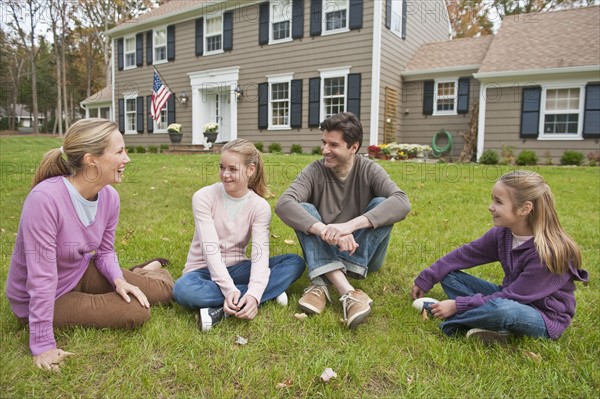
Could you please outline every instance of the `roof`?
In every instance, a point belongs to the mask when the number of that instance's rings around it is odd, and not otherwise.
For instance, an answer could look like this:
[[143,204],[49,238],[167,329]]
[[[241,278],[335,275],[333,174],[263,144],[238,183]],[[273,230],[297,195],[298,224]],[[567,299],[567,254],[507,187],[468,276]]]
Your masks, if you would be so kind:
[[93,94],[89,97],[84,100],[79,104],[83,105],[97,103],[113,102],[112,101],[112,86],[107,86],[100,91]]
[[529,14],[512,17],[505,17],[498,32],[489,48],[479,71],[481,73],[514,71],[523,70],[538,70],[556,68],[591,66],[600,65],[600,6],[592,6],[566,10]]
[[452,40],[441,42],[431,43],[423,45],[409,62],[404,71],[403,75],[407,72],[419,72],[439,70],[454,69],[462,67],[471,67],[475,69],[479,68],[494,37],[491,34],[486,36]]
[[[15,106],[15,112],[14,116],[21,118],[33,118],[32,112],[26,104],[17,103]],[[10,106],[0,106],[0,115],[5,116],[9,116],[10,112]],[[45,118],[45,114],[38,112],[38,118]]]

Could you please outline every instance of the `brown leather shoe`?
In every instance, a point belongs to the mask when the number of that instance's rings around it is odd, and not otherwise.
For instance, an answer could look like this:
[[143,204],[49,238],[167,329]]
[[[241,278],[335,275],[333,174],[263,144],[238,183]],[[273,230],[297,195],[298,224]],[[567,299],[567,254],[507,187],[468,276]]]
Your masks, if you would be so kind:
[[349,291],[340,298],[344,312],[344,319],[348,327],[352,329],[356,327],[365,320],[368,315],[370,314],[373,301],[367,294],[358,289],[353,291]]
[[299,301],[299,307],[307,314],[320,314],[324,309],[328,300],[330,301],[330,299],[327,287],[323,286],[319,286],[311,284],[306,290],[305,288],[304,294]]

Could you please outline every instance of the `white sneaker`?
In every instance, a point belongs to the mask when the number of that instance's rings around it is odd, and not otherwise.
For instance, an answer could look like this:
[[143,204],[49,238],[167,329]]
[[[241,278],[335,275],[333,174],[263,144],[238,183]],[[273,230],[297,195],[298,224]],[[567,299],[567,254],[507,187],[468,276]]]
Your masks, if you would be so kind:
[[415,299],[412,305],[415,309],[417,309],[422,315],[423,311],[427,311],[428,314],[431,315],[430,305],[440,302],[437,299],[426,297]]
[[284,291],[278,296],[275,299],[278,304],[282,306],[287,306],[288,304],[288,297],[286,292]]

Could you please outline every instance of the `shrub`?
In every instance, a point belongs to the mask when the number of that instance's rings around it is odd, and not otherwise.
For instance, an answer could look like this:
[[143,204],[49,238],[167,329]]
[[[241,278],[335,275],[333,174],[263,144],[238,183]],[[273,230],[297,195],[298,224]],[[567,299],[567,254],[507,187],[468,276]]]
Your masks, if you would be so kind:
[[311,152],[312,155],[322,155],[321,150],[321,146],[317,146],[313,147],[313,148]]
[[561,157],[560,161],[562,165],[574,165],[578,166],[582,164],[584,156],[581,152],[575,151],[566,150]]
[[303,154],[303,149],[301,145],[299,144],[293,144],[291,145],[290,154]]
[[1,118],[0,119],[0,130],[8,130],[9,126],[9,120],[7,117],[3,117]]
[[148,152],[151,153],[158,153],[158,147],[154,145],[149,145],[148,148]]
[[479,160],[479,163],[487,165],[494,165],[498,164],[499,159],[498,155],[495,151],[488,149],[484,150]]
[[128,154],[136,153],[135,152],[135,147],[133,146],[127,146],[126,149]]
[[593,152],[589,152],[587,155],[587,156],[589,163],[590,166],[595,166],[599,164],[600,162],[600,151],[597,151]]
[[515,160],[514,153],[514,149],[512,146],[502,145],[501,154],[502,162],[500,162],[504,165],[509,165],[513,164]]
[[517,155],[516,164],[519,165],[537,165],[538,160],[537,156],[535,152],[531,150],[524,150]]
[[140,145],[141,146],[136,146],[135,148],[135,152],[138,153],[146,153],[146,149],[145,147]]
[[259,142],[254,143],[256,149],[261,152],[264,152],[264,145],[262,141],[257,141]]
[[282,149],[281,145],[278,143],[276,142],[272,142],[268,147],[270,153],[281,153]]
[[159,152],[164,152],[164,150],[168,150],[169,149],[169,145],[167,144],[162,144],[160,145],[160,149],[161,151]]

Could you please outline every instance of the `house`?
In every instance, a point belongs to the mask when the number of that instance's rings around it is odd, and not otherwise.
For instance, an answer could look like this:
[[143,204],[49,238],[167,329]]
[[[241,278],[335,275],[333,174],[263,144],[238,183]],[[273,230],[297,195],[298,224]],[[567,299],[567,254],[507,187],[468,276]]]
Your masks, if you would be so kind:
[[[450,28],[444,1],[409,2],[402,0],[340,0],[202,1],[177,0],[168,2],[134,20],[122,24],[108,31],[115,50],[113,108],[127,145],[168,143],[167,126],[174,122],[182,124],[185,144],[204,144],[203,125],[213,121],[219,124],[217,141],[227,141],[238,137],[265,143],[279,142],[286,151],[293,144],[300,144],[306,151],[320,144],[319,122],[331,115],[343,111],[352,111],[360,117],[365,131],[364,146],[382,142],[384,133],[396,134],[400,124],[399,98],[402,92],[400,72],[422,44],[449,39]],[[158,123],[150,117],[154,70],[161,81],[169,87],[172,95],[160,112]]]
[[600,6],[505,17],[496,36],[455,40],[422,45],[401,73],[403,80],[403,94],[400,108],[404,110],[400,128],[401,141],[428,143],[436,132],[443,130],[450,132],[454,138],[453,157],[461,152],[463,141],[460,135],[468,130],[474,103],[478,105],[477,159],[486,148],[500,153],[504,146],[515,148],[514,156],[524,149],[535,151],[540,161],[548,160],[556,163],[565,150],[573,150],[585,153],[599,150],[600,127]]
[[113,94],[112,87],[110,86],[104,88],[100,91],[91,95],[91,96],[80,102],[80,106],[85,110],[85,118],[93,118],[97,117],[106,119],[113,120],[113,108],[112,104],[113,100]]
[[[16,124],[17,128],[26,128],[25,131],[30,131],[33,125],[33,121],[34,117],[31,111],[27,105],[18,103],[14,105],[14,117],[16,120]],[[0,118],[9,118],[11,114],[11,110],[10,107],[6,108],[0,106]],[[38,120],[40,124],[44,123],[46,116],[42,113],[38,113]]]

